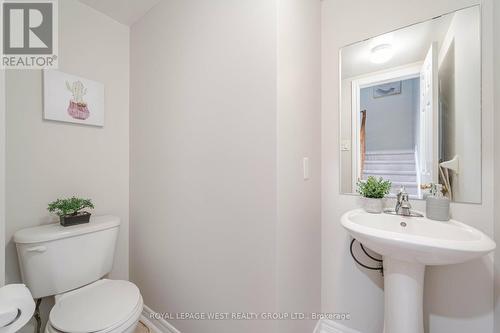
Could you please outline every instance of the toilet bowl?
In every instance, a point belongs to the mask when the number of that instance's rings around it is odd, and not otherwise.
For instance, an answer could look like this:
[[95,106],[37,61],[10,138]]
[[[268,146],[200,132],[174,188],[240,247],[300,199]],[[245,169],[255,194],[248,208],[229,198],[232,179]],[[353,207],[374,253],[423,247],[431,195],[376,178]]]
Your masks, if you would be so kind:
[[111,272],[120,222],[119,217],[109,215],[105,216],[92,216],[89,223],[65,227],[57,223],[19,230],[14,235],[23,281],[36,299],[55,295],[55,305],[51,310],[45,332],[90,333],[132,333],[135,329],[143,308],[143,300],[138,288],[130,281],[103,279]]
[[62,332],[75,333],[124,333],[133,332],[137,324],[143,308],[143,300],[137,287],[129,281],[102,279],[76,290],[55,296],[55,304],[50,312],[49,319],[45,329],[45,333],[58,333]]

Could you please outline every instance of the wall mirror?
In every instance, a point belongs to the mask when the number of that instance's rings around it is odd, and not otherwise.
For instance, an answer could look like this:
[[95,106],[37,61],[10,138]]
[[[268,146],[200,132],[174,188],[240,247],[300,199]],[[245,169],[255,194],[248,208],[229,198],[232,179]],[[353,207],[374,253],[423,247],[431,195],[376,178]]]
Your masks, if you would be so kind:
[[356,193],[356,181],[372,176],[388,179],[392,182],[391,195],[395,194],[403,185],[413,199],[424,199],[428,183],[441,183],[446,187],[446,194],[452,201],[474,203],[481,203],[481,6],[473,6],[343,47],[340,51],[340,125],[341,193]]

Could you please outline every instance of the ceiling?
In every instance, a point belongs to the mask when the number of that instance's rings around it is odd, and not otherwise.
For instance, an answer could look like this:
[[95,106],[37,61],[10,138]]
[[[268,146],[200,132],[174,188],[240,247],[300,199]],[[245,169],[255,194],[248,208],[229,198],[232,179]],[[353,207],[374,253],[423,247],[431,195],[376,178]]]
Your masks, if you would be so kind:
[[138,20],[157,4],[163,0],[78,0],[103,13],[119,22],[129,26],[133,25]]
[[[417,62],[423,61],[433,41],[438,42],[438,49],[439,49],[448,29],[454,14],[448,14],[437,18],[421,23],[410,26],[382,35],[360,42],[347,46],[341,49],[342,72],[342,79],[349,78],[386,69]],[[388,61],[382,64],[375,64],[370,61],[370,56],[372,48],[378,45],[387,43],[391,44],[394,51],[394,56]]]

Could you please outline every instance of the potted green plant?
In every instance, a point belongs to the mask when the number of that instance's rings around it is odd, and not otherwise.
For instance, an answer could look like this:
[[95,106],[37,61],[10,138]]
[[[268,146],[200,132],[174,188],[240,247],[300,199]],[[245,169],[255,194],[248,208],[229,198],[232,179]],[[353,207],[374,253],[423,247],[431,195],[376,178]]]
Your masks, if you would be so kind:
[[389,180],[385,180],[381,177],[377,179],[377,178],[373,176],[369,176],[366,180],[359,180],[357,183],[357,191],[364,199],[364,208],[366,212],[373,213],[382,213],[384,205],[384,198],[389,192],[392,184]]
[[92,201],[88,199],[73,197],[65,199],[58,199],[48,204],[48,211],[54,213],[58,215],[60,219],[60,224],[63,226],[68,226],[85,223],[88,223],[91,215],[90,213],[82,210],[86,208],[94,208]]

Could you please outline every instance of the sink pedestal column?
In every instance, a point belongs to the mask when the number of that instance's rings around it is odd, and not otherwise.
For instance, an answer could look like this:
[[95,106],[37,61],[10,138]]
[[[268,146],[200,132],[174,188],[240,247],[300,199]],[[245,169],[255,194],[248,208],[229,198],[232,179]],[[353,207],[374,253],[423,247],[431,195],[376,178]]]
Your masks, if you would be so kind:
[[384,256],[383,260],[384,274],[384,294],[385,301],[384,324],[384,333],[424,333],[423,322],[423,292],[425,265],[417,263],[403,261]]

